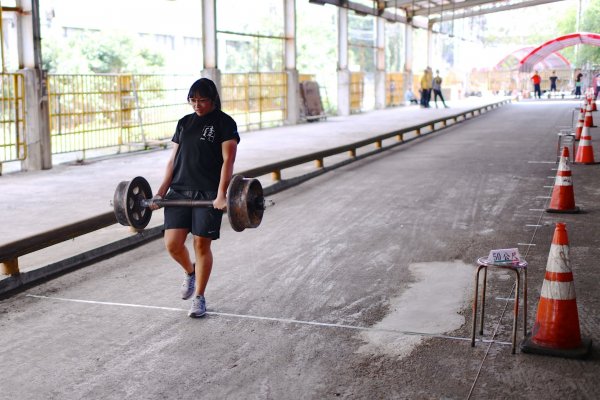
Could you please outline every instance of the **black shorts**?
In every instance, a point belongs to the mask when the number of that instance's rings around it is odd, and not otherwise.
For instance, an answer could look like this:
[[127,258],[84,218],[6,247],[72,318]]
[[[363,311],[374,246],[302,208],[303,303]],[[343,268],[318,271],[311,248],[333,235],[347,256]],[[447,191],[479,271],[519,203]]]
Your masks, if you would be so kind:
[[[209,238],[215,240],[219,238],[223,211],[210,207],[180,207],[175,206],[164,208],[164,229],[187,229],[194,235]],[[217,193],[215,192],[192,191],[186,190],[176,190],[170,189],[165,198],[166,199],[215,200]]]

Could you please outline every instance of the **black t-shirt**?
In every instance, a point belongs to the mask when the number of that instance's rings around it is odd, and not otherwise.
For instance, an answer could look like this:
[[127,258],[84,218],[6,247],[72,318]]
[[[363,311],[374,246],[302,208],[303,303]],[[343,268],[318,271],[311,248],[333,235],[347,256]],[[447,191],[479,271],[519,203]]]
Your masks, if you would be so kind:
[[199,116],[195,113],[187,115],[179,120],[172,141],[179,145],[175,158],[171,188],[178,190],[188,190],[217,191],[220,179],[221,168],[223,163],[222,148],[222,142],[234,139],[239,143],[240,139],[235,121],[228,115],[220,110],[215,110],[203,116]]

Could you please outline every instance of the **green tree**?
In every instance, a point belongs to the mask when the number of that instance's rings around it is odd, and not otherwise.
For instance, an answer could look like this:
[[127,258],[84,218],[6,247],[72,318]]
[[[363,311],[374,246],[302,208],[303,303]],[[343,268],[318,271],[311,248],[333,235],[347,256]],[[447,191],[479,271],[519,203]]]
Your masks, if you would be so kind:
[[348,15],[348,23],[349,47],[348,51],[350,68],[358,66],[362,72],[375,72],[375,18],[371,16],[358,16],[353,13]]
[[386,41],[385,45],[386,47],[385,51],[386,59],[386,70],[392,72],[401,72],[404,68],[404,33],[402,25],[393,23],[386,23],[386,28],[385,37]]
[[76,74],[85,74],[91,72],[87,62],[82,53],[83,40],[79,38],[72,38],[65,41],[62,37],[54,37],[50,36],[42,38],[42,64],[44,69],[51,73]]
[[159,53],[141,45],[133,37],[118,33],[112,34],[106,34],[99,32],[83,32],[83,33],[66,41],[62,38],[50,37],[42,41],[42,51],[43,67],[51,73],[74,74],[99,73],[157,73],[164,65],[164,56]]
[[131,65],[133,60],[131,55],[134,54],[134,47],[133,42],[130,37],[113,35],[107,36],[102,35],[94,40],[87,40],[87,45],[83,49],[83,54],[88,63],[90,70],[95,73],[113,73],[132,72],[127,70]]
[[[568,10],[563,14],[562,18],[558,20],[557,25],[558,31],[560,36],[576,32],[576,7]],[[577,64],[577,60],[575,58],[575,47],[569,47],[561,50],[560,52],[569,62],[573,64]]]
[[[600,0],[591,0],[584,12],[582,17],[580,31],[585,32],[600,32]],[[577,56],[577,65],[582,66],[588,63],[596,66],[600,65],[600,47],[588,45],[580,46]]]
[[[218,30],[226,32],[219,33],[219,41],[224,41],[225,45],[219,55],[219,63],[224,72],[278,72],[284,69],[283,58],[284,41],[283,12],[283,2],[279,0],[264,0],[249,2],[241,2],[237,0],[218,0],[217,5],[217,24]],[[261,35],[253,37],[248,35]],[[233,14],[231,10],[237,10]]]
[[320,87],[320,92],[326,112],[334,113],[337,107],[337,75],[336,71],[337,63],[337,8],[318,5],[302,1],[296,1],[297,15],[297,68],[300,73],[313,75]]

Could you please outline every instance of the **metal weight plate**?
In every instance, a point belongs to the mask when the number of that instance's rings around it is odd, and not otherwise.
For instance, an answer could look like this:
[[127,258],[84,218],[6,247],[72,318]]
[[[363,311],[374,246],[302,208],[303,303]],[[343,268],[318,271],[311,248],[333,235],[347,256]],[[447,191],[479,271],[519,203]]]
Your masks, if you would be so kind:
[[227,197],[227,212],[230,224],[235,231],[240,232],[247,228],[255,228],[259,226],[262,220],[264,209],[264,200],[262,186],[258,180],[253,178],[244,178],[236,174],[232,179],[228,188]]
[[126,206],[127,202],[126,200],[127,186],[129,185],[129,181],[121,181],[118,185],[115,191],[112,204],[113,204],[114,212],[116,218],[119,223],[126,226],[130,226],[129,225],[126,213],[127,208]]
[[115,191],[113,202],[114,211],[117,221],[123,225],[132,227],[137,230],[142,230],[147,226],[151,218],[152,210],[147,207],[141,205],[142,200],[152,198],[152,192],[149,183],[142,177],[139,176],[130,181],[124,181],[120,182]]

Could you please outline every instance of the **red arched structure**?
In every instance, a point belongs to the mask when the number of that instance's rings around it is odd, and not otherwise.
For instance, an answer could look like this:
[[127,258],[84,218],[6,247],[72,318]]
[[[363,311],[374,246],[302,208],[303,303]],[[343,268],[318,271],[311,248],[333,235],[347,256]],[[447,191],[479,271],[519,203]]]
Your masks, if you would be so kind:
[[[521,64],[520,63],[524,56],[525,57],[535,48],[532,46],[521,48],[516,50],[506,56],[495,65],[494,70],[518,70]],[[568,69],[572,68],[570,62],[558,52],[555,52],[550,54],[536,64],[534,64],[534,68],[538,69],[547,70]]]
[[579,44],[584,44],[596,46],[600,46],[600,34],[592,33],[574,33],[556,38],[545,43],[533,50],[520,61],[519,72],[531,72],[536,64],[540,62],[549,55],[561,49]]

